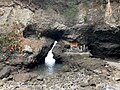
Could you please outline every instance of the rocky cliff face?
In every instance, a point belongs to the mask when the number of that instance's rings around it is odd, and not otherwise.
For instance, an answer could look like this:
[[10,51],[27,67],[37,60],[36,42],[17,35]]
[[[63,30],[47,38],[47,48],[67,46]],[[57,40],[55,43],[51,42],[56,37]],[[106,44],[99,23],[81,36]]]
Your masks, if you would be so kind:
[[[77,90],[120,90],[120,62],[119,64],[120,58],[120,0],[0,0],[0,90],[49,90],[47,89],[54,90],[52,89],[59,90],[62,88],[66,90],[71,90],[71,88]],[[55,41],[59,41],[56,45],[53,50],[54,57],[58,63],[64,63],[62,69],[58,71],[59,73],[49,77],[50,76],[42,74],[41,70],[37,71],[42,75],[37,75],[33,72],[33,67],[40,65],[45,62],[45,58],[52,47]],[[108,60],[113,60],[111,62]],[[118,61],[114,63],[113,61]]]
[[[53,51],[56,57],[57,58],[61,58],[62,53],[64,50],[65,43],[62,42],[67,41],[65,42],[73,41],[77,41],[78,45],[82,44],[86,45],[93,55],[97,57],[107,57],[109,56],[118,57],[120,53],[120,45],[119,41],[120,31],[120,1],[118,0],[65,0],[1,0],[0,3],[0,35],[3,36],[7,35],[8,37],[9,33],[14,32],[14,35],[10,36],[7,40],[9,41],[9,38],[15,36],[18,38],[12,41],[14,42],[9,44],[11,45],[16,44],[17,41],[17,45],[21,48],[19,50],[23,52],[27,50],[27,52],[32,52],[32,56],[36,56],[37,54],[37,58],[44,57],[40,59],[42,59],[46,56],[52,45],[54,40],[58,40],[58,44],[56,47],[57,49]],[[9,43],[7,45],[3,43],[3,38],[0,38],[0,44],[4,45],[6,47],[0,47],[1,50],[5,52]],[[30,48],[29,49],[25,49],[26,45]],[[50,44],[45,44],[48,43]]]

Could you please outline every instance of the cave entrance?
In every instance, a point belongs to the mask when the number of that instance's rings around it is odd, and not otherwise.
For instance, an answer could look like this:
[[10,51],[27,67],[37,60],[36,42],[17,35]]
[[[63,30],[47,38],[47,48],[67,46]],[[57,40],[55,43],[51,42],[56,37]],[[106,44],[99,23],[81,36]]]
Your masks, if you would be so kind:
[[34,72],[41,75],[52,75],[60,72],[63,66],[63,64],[61,63],[57,63],[55,59],[52,57],[54,56],[52,52],[52,51],[57,43],[57,41],[55,41],[52,47],[45,58],[45,62],[42,64],[38,65],[38,67],[34,67],[36,68],[32,71]]

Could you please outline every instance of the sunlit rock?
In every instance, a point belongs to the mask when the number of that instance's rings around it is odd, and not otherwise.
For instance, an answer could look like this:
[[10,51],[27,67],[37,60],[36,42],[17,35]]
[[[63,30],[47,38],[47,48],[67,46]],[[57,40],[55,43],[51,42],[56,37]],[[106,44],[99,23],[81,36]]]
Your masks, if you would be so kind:
[[23,51],[24,52],[32,53],[33,51],[31,47],[27,45],[25,45]]

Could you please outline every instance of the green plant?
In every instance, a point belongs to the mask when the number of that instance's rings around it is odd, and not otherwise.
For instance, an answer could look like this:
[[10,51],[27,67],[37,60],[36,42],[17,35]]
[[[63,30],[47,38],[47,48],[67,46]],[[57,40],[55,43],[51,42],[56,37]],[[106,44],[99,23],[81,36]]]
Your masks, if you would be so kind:
[[64,14],[66,18],[74,18],[76,16],[77,12],[77,6],[75,4],[74,0],[70,0],[67,2],[67,6],[68,6],[65,10]]

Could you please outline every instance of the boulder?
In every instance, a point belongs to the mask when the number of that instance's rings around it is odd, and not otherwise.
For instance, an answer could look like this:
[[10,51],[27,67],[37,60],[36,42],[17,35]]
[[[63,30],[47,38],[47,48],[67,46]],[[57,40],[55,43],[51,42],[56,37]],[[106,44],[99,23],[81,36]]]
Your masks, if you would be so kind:
[[17,66],[17,68],[21,67],[22,66],[26,67],[27,66],[30,64],[32,64],[36,61],[33,59],[33,55],[23,56],[22,54],[14,55],[15,54],[11,55],[7,61],[4,63],[11,66]]
[[78,71],[82,69],[83,69],[87,70],[91,72],[92,70],[92,74],[95,70],[100,70],[101,72],[102,68],[105,68],[106,63],[100,59],[99,58],[95,58],[85,57],[78,54],[64,54],[62,58],[63,63],[68,65],[71,69],[71,70],[76,71],[77,70]]
[[13,66],[21,65],[24,61],[22,56],[20,55],[11,55],[11,56],[5,63],[5,64]]
[[5,66],[0,72],[0,79],[8,77],[10,74],[10,70],[11,72],[10,66]]
[[30,74],[28,73],[19,73],[21,74],[17,74],[13,76],[14,80],[18,82],[26,82],[31,80],[32,79]]

